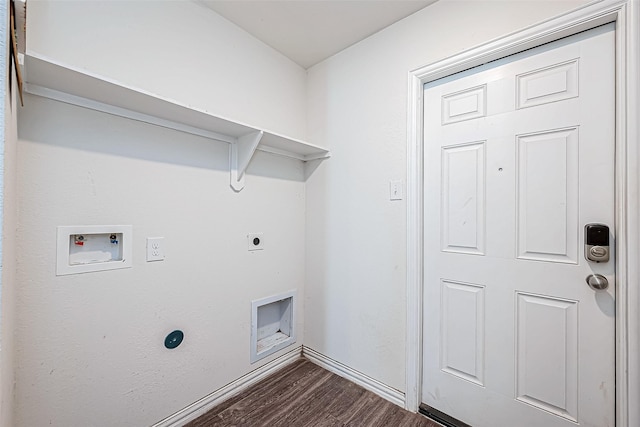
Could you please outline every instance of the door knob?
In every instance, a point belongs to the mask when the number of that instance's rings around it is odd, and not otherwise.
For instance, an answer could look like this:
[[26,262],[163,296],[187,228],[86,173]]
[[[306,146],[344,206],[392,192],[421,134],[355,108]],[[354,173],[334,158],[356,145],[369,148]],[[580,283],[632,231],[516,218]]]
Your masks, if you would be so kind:
[[598,274],[592,274],[586,277],[586,281],[589,286],[594,290],[604,290],[608,288],[609,284],[607,278],[602,275]]

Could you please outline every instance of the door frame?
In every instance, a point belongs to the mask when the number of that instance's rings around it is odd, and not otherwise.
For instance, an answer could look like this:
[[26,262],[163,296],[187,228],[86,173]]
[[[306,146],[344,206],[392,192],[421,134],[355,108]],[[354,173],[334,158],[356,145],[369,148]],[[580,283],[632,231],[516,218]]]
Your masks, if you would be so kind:
[[615,402],[617,427],[628,427],[640,425],[640,408],[629,403],[640,401],[640,291],[636,284],[640,283],[640,125],[635,118],[640,117],[640,53],[640,0],[601,0],[584,6],[557,17],[409,72],[408,96],[407,183],[407,325],[406,348],[406,383],[405,408],[416,413],[421,400],[422,369],[423,259],[423,190],[424,163],[423,154],[423,85],[429,82],[608,23],[615,22],[616,80],[615,216],[616,220],[616,284],[617,288],[616,311],[616,393]]

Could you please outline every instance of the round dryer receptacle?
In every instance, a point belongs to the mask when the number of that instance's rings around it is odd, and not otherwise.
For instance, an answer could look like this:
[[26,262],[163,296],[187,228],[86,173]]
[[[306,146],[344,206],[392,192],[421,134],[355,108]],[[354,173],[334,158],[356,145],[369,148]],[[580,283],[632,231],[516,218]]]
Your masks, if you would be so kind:
[[178,330],[174,330],[173,332],[169,333],[165,339],[164,344],[167,349],[173,349],[179,346],[182,342],[184,338],[184,334],[182,331]]

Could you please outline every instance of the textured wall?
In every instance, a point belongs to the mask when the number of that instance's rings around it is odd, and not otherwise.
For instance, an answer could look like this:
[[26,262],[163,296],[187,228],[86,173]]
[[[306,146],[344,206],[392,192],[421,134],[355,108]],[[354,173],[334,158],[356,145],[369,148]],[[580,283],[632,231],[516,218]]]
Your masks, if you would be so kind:
[[306,99],[306,72],[301,67],[209,9],[194,1],[136,0],[64,0],[29,0],[27,51],[34,52],[64,63],[211,113],[250,125],[301,139],[306,137],[305,103]]
[[406,282],[406,202],[389,202],[389,181],[406,178],[407,98],[408,72],[576,7],[580,2],[523,1],[480,1],[440,1],[393,25],[310,69],[308,79],[308,129],[310,142],[325,145],[332,150],[332,158],[307,181],[306,345],[388,385],[405,391]]
[[[297,288],[299,300],[304,296],[304,186],[301,162],[259,152],[249,168],[244,191],[235,194],[229,186],[228,145],[30,95],[19,117],[19,193],[18,272],[19,294],[17,330],[17,426],[82,426],[149,425],[177,411],[283,353],[278,353],[253,365],[249,363],[251,301]],[[57,225],[93,225],[128,224],[133,226],[133,268],[56,277],[56,227]],[[146,263],[146,237],[165,236],[166,261]],[[247,252],[246,233],[263,232],[268,245],[264,251]],[[164,337],[174,329],[184,330],[186,340],[175,350],[164,349]],[[302,305],[298,305],[298,346],[302,341]]]
[[[16,425],[23,426],[50,425],[149,425],[177,411],[282,354],[283,350],[251,366],[249,360],[251,300],[295,289],[299,292],[297,346],[303,341],[304,251],[304,186],[302,162],[258,152],[247,171],[245,190],[238,194],[229,189],[229,145],[29,95],[19,116],[18,187],[19,193],[17,343]],[[230,119],[302,139],[306,133],[306,72],[288,59],[198,3],[190,1],[36,1],[29,1],[27,51]],[[55,241],[57,225],[133,224],[133,268],[59,277],[55,276]],[[145,263],[146,237],[165,236],[167,258],[164,262]],[[185,342],[172,352],[163,347],[164,336],[175,328],[185,331]],[[247,252],[246,233],[263,232],[268,248],[260,252]]]
[[[0,3],[0,78],[3,86],[2,101],[0,109],[0,120],[3,124],[0,134],[0,224],[2,224],[2,239],[0,243],[0,357],[0,427],[14,427],[15,339],[14,335],[16,304],[16,235],[15,230],[17,225],[16,192],[16,183],[17,99],[15,73],[10,66],[8,39],[8,2],[3,0]],[[12,77],[10,86],[8,76]]]

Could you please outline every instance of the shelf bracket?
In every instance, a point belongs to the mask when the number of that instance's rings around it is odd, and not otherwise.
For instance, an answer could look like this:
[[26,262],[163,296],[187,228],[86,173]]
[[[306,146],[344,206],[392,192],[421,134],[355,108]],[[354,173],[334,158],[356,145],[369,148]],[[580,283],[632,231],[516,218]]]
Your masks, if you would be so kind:
[[230,144],[230,184],[234,191],[239,192],[244,188],[244,174],[255,151],[264,133],[263,131],[257,131],[239,137],[236,141]]

